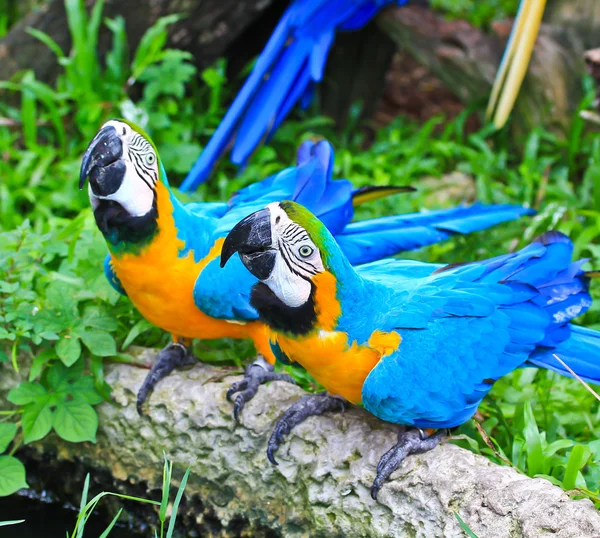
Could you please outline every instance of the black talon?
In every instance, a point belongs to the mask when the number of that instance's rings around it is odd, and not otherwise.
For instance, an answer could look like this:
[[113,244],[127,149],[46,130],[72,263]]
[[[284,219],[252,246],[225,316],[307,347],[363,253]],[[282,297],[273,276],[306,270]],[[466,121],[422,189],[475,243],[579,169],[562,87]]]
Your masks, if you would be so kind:
[[411,454],[418,454],[426,452],[436,447],[440,442],[445,433],[445,430],[439,430],[432,435],[427,437],[421,430],[417,429],[401,430],[398,435],[398,443],[382,456],[377,467],[377,473],[371,489],[371,496],[375,501],[379,491],[387,479],[399,466],[406,457]]
[[136,407],[139,415],[143,416],[143,405],[151,393],[158,382],[170,374],[174,369],[195,364],[197,360],[182,343],[175,342],[170,344],[160,351],[157,360],[146,377],[137,395]]
[[287,410],[278,421],[268,442],[267,452],[267,456],[270,462],[274,465],[278,465],[274,455],[280,445],[284,440],[285,436],[289,434],[294,427],[301,423],[307,418],[311,416],[317,416],[329,411],[339,411],[343,412],[345,409],[345,402],[341,398],[329,395],[325,392],[309,395],[302,397]]
[[240,414],[246,403],[250,401],[256,394],[260,385],[270,381],[284,381],[295,384],[294,379],[287,374],[274,372],[274,367],[261,357],[247,367],[245,371],[245,375],[244,379],[233,383],[226,393],[227,400],[232,402],[232,398],[235,393],[240,392],[235,399],[234,404],[234,417],[237,421]]

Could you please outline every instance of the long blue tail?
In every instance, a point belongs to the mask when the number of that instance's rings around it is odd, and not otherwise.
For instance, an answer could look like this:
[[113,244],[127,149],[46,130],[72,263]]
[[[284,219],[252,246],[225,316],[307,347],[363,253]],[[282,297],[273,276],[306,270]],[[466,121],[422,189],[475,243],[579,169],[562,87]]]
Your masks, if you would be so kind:
[[265,48],[256,61],[254,68],[217,129],[181,186],[182,191],[194,190],[197,186],[207,180],[214,165],[233,141],[231,160],[236,164],[243,164],[259,144],[273,133],[298,101],[302,99],[302,105],[307,107],[312,97],[314,85],[321,80],[331,44],[337,30],[355,30],[361,28],[383,7],[393,3],[403,5],[408,0],[295,0],[282,17]]
[[336,239],[352,264],[362,264],[396,254],[402,251],[412,250],[443,241],[456,234],[467,234],[485,229],[497,224],[534,214],[533,210],[521,206],[507,205],[490,205],[476,204],[468,207],[460,207],[449,209],[378,218],[349,224],[342,232],[336,235]]
[[534,356],[528,362],[534,366],[552,370],[566,376],[573,377],[571,373],[554,357],[555,354],[579,376],[588,383],[600,384],[600,332],[580,326],[570,325],[570,337],[555,348],[550,350],[543,349],[536,352]]

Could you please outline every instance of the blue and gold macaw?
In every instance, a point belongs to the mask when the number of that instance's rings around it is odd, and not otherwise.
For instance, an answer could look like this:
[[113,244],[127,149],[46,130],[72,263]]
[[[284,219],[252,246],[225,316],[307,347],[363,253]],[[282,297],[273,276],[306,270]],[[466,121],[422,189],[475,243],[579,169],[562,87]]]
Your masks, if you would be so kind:
[[[350,31],[362,28],[384,7],[392,5],[404,6],[409,0],[293,0],[283,15],[245,83],[181,187],[182,191],[194,190],[199,184],[207,180],[215,163],[231,145],[231,161],[239,165],[244,164],[256,147],[271,136],[298,102],[305,108],[312,99],[315,85],[322,80],[329,51],[337,31]],[[522,0],[505,53],[492,89],[488,111],[498,129],[505,124],[516,99],[534,47],[546,0]]]
[[445,429],[456,427],[471,418],[497,379],[523,366],[547,368],[569,376],[566,364],[583,380],[600,384],[600,333],[570,323],[590,307],[592,300],[588,291],[589,276],[580,269],[586,260],[571,262],[573,246],[569,238],[558,232],[547,232],[522,250],[483,261],[445,266],[390,259],[353,267],[332,235],[308,210],[293,202],[274,202],[238,223],[225,239],[221,256],[222,267],[237,251],[247,269],[261,281],[253,286],[250,302],[270,329],[275,353],[301,365],[329,392],[306,396],[294,404],[279,421],[268,443],[268,458],[275,464],[274,454],[287,432],[309,416],[343,408],[345,401],[361,405],[378,418],[413,428],[400,432],[397,445],[381,458],[372,490],[374,499],[385,480],[408,454],[429,451],[439,443]]
[[105,264],[106,276],[117,291],[127,295],[142,315],[153,324],[172,334],[173,342],[163,350],[138,394],[139,411],[154,385],[176,367],[191,364],[196,360],[189,351],[190,339],[240,338],[253,340],[258,353],[267,358],[248,368],[246,379],[233,389],[245,389],[236,399],[236,414],[262,381],[288,378],[271,370],[275,359],[270,348],[267,330],[249,301],[251,289],[256,280],[237,260],[224,271],[219,269],[219,258],[225,236],[240,219],[271,202],[291,198],[308,206],[338,239],[350,261],[358,264],[444,240],[454,234],[468,233],[533,212],[523,207],[506,205],[461,207],[448,210],[385,217],[351,224],[354,204],[409,189],[405,187],[377,187],[354,189],[348,180],[332,180],[333,150],[327,141],[303,143],[299,148],[296,167],[286,169],[271,177],[242,189],[227,202],[181,204],[171,190],[157,150],[148,136],[138,127],[125,121],[111,120],[103,126],[86,151],[81,167],[80,188],[89,180],[88,191],[96,222],[106,240],[110,253]]

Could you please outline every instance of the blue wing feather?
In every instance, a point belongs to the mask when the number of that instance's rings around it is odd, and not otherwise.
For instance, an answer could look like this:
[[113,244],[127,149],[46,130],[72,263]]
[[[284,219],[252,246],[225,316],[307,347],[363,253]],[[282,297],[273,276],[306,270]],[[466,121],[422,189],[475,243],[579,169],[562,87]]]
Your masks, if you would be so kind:
[[104,269],[105,275],[108,281],[113,288],[122,295],[127,296],[126,292],[122,286],[120,281],[112,267],[112,261],[111,256],[109,253],[104,260]]
[[535,212],[521,206],[476,204],[469,207],[461,207],[443,210],[377,218],[350,224],[335,237],[352,264],[364,263],[392,255],[402,251],[412,250],[444,240],[456,234],[466,234],[485,229],[498,223],[516,219],[525,215],[530,215]]
[[181,186],[182,191],[193,190],[208,178],[215,163],[235,140],[231,159],[238,164],[244,163],[259,143],[270,135],[277,128],[301,97],[303,106],[307,106],[315,84],[321,80],[331,45],[334,40],[336,31],[341,29],[354,30],[364,26],[382,7],[395,3],[401,6],[407,0],[295,0],[285,12],[265,48],[258,58],[253,70],[219,126]]
[[[379,362],[366,379],[363,389],[363,403],[368,410],[384,420],[422,427],[453,427],[469,419],[496,379],[519,367],[532,365],[552,369],[566,375],[569,371],[552,356],[556,353],[580,376],[592,382],[600,383],[600,333],[571,325],[572,319],[590,307],[591,299],[587,290],[588,282],[579,262],[571,263],[572,243],[562,234],[550,233],[516,253],[466,265],[441,269],[426,276],[426,267],[415,278],[390,275],[386,292],[370,293],[377,305],[385,304],[389,324],[381,330],[396,330],[403,336],[399,350]],[[368,264],[358,269],[358,274],[373,280],[369,274],[378,264]],[[560,286],[551,286],[551,282],[561,282]],[[390,288],[395,299],[390,303]],[[381,273],[379,283],[386,283]],[[389,260],[390,270],[395,260]]]

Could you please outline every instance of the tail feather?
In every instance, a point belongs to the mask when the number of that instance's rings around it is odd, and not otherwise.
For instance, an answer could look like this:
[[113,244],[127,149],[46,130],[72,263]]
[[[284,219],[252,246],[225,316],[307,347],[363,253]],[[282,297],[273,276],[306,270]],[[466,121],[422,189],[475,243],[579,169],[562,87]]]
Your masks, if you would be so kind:
[[499,223],[516,219],[526,215],[530,215],[535,212],[522,206],[477,204],[472,206],[404,215],[384,217],[349,224],[336,239],[352,263],[359,264],[375,260],[408,250],[412,250],[448,239],[452,235],[469,233],[482,230]]
[[330,48],[338,29],[357,29],[363,26],[384,6],[392,3],[403,4],[406,0],[295,0],[286,11],[257,61],[254,68],[217,129],[181,186],[181,191],[190,191],[208,179],[214,164],[233,142],[232,161],[237,164],[243,164],[258,145],[271,135],[301,98],[305,106],[312,95],[311,88],[322,79]]
[[556,347],[551,349],[543,348],[536,351],[529,361],[529,365],[552,370],[566,376],[573,377],[571,373],[553,356],[556,355],[574,371],[580,378],[589,383],[600,384],[600,332],[580,326],[570,325],[570,336]]
[[365,186],[357,189],[353,192],[352,197],[353,204],[355,207],[362,204],[399,193],[413,192],[417,189],[409,186]]

